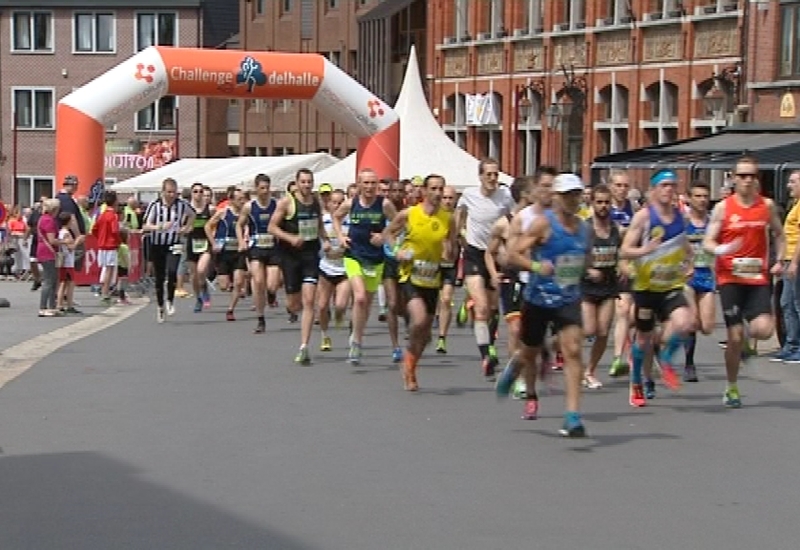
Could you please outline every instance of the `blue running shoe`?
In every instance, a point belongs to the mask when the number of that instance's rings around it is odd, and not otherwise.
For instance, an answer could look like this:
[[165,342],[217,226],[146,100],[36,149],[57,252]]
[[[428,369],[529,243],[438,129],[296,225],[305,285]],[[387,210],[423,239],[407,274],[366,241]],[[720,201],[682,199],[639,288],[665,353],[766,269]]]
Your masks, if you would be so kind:
[[514,365],[513,360],[509,360],[496,382],[495,389],[496,394],[499,399],[504,399],[509,397],[513,385],[516,379],[514,372]]
[[576,412],[567,412],[564,416],[564,422],[559,432],[563,437],[574,438],[581,438],[586,437],[586,431],[581,419],[580,414]]
[[392,362],[394,363],[398,363],[402,361],[403,359],[403,353],[402,349],[398,347],[393,350],[392,355]]
[[198,313],[202,312],[203,308],[203,303],[202,299],[198,298],[196,301],[194,308],[194,313]]
[[645,391],[644,392],[646,399],[651,400],[655,398],[656,396],[655,382],[651,379],[646,379],[644,386]]

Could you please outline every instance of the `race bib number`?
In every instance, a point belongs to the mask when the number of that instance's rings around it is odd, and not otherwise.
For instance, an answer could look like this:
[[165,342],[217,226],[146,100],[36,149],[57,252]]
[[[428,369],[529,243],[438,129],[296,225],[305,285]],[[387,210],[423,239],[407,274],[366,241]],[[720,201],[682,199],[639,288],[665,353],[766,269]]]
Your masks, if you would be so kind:
[[207,239],[192,239],[191,244],[191,249],[193,254],[200,254],[205,253],[208,249],[208,243]]
[[555,269],[555,280],[558,286],[564,288],[578,285],[583,274],[585,266],[585,255],[565,255],[560,257],[556,260]]
[[592,250],[592,267],[598,269],[613,267],[617,264],[617,246],[595,246]]
[[412,265],[411,280],[412,284],[417,284],[421,286],[434,286],[438,284],[438,278],[440,265],[438,263],[419,260],[415,260]]
[[656,286],[670,286],[679,284],[684,278],[683,271],[680,266],[672,265],[660,265],[658,266],[654,266],[651,272],[651,285]]
[[182,243],[177,243],[171,246],[171,250],[174,255],[182,255],[184,250],[184,247]]
[[271,234],[259,234],[255,236],[255,246],[258,248],[270,248],[274,247],[274,236]]
[[313,241],[318,239],[319,223],[317,219],[304,219],[302,220],[298,220],[298,232],[301,238],[306,242]]
[[224,249],[228,251],[237,251],[238,249],[238,240],[229,238],[224,240]]
[[693,246],[694,250],[694,266],[697,268],[708,268],[712,266],[714,260],[713,256],[705,251],[701,243],[698,243]]
[[763,276],[763,260],[760,258],[734,258],[732,272],[734,276],[746,279],[761,279]]

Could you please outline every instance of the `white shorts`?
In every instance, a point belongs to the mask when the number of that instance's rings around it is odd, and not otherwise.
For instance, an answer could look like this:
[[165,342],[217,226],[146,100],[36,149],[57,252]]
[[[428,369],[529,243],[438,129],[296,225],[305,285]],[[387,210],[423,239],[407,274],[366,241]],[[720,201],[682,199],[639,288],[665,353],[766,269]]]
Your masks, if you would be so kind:
[[99,267],[112,267],[117,266],[118,262],[118,257],[117,250],[99,250],[97,254],[97,262]]

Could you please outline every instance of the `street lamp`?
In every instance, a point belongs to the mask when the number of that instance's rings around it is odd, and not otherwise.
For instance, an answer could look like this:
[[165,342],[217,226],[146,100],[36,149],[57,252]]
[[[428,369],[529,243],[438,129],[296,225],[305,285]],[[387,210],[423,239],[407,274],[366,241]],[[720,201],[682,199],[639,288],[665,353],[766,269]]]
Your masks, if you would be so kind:
[[561,112],[558,107],[556,103],[552,103],[548,108],[546,112],[546,117],[547,125],[548,129],[553,130],[557,128],[560,122]]
[[512,142],[513,144],[513,170],[515,173],[520,170],[518,163],[519,153],[519,145],[521,138],[519,134],[520,124],[523,123],[527,126],[530,122],[530,116],[534,114],[541,114],[533,112],[534,103],[529,96],[530,93],[536,93],[539,99],[536,101],[537,108],[541,108],[540,99],[544,94],[544,80],[535,80],[523,85],[516,85],[515,90],[514,115],[512,122],[513,126]]
[[519,101],[518,108],[519,114],[519,118],[520,122],[527,121],[531,113],[532,102],[525,94]]
[[707,110],[711,112],[714,120],[722,118],[726,96],[719,87],[715,83],[709,92],[705,95],[704,100]]

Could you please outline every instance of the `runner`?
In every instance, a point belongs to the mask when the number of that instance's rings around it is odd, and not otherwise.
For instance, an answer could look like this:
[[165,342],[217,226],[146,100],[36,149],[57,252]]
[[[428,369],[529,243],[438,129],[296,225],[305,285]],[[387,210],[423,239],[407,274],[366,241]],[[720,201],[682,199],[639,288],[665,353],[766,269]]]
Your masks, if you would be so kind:
[[[383,235],[387,220],[391,221],[396,214],[395,205],[377,194],[378,180],[374,171],[366,168],[358,174],[359,192],[357,196],[342,203],[333,215],[333,223],[338,239],[346,248],[344,260],[345,269],[353,291],[353,302],[352,315],[353,331],[348,360],[353,365],[360,364],[364,331],[368,319],[373,297],[381,282],[384,268]],[[346,236],[343,231],[342,222],[348,214],[350,219],[350,229]]]
[[584,186],[580,179],[572,174],[561,174],[555,178],[553,189],[556,194],[552,210],[547,210],[535,218],[526,232],[513,241],[510,251],[510,261],[521,269],[530,271],[529,280],[525,288],[522,310],[521,340],[518,360],[534,374],[534,383],[528,386],[526,410],[532,414],[526,418],[535,419],[538,412],[538,398],[535,391],[536,363],[544,344],[548,326],[551,322],[558,335],[564,360],[566,410],[560,434],[566,437],[584,437],[586,433],[579,411],[583,369],[581,356],[583,336],[580,304],[581,298],[580,282],[584,272],[589,235],[587,226],[576,216]]
[[206,283],[206,275],[211,259],[211,248],[204,228],[211,217],[211,211],[204,187],[201,183],[194,183],[191,187],[191,196],[190,203],[195,213],[192,230],[188,237],[186,245],[186,259],[196,299],[194,312],[198,313],[210,307],[210,297]]
[[[436,353],[447,354],[447,349],[446,339],[451,325],[454,300],[454,293],[457,281],[457,262],[460,255],[460,248],[456,238],[456,250],[452,253],[452,258],[443,258],[441,264],[442,287],[439,295],[438,318],[438,336],[436,348]],[[455,210],[457,195],[456,188],[446,185],[443,190],[441,205],[442,209],[453,214]]]
[[603,385],[596,376],[596,369],[607,347],[610,326],[613,318],[616,299],[619,293],[617,270],[621,240],[620,228],[610,219],[611,190],[605,185],[601,184],[593,187],[590,205],[592,216],[588,220],[590,246],[587,272],[582,282],[583,288],[582,313],[585,335],[594,338],[586,371],[583,377],[583,385],[590,389],[599,389]]
[[[684,216],[672,202],[678,177],[672,170],[660,170],[650,178],[649,205],[636,213],[623,239],[619,256],[636,262],[636,275],[632,285],[634,293],[636,338],[631,351],[633,362],[630,387],[630,405],[636,407],[642,407],[646,405],[642,376],[642,368],[653,352],[656,319],[662,323],[662,347],[659,357],[664,385],[675,390],[681,385],[672,365],[672,357],[682,343],[684,336],[693,329],[694,317],[683,292],[686,280],[687,264],[690,265],[692,253],[686,237]],[[654,382],[648,377],[648,393],[654,398]]]
[[[385,230],[386,241],[400,248],[395,254],[400,262],[399,283],[407,303],[409,318],[409,338],[403,372],[404,388],[408,391],[416,391],[418,387],[416,372],[418,362],[425,348],[431,339],[432,322],[436,311],[441,280],[440,263],[443,257],[452,260],[457,236],[455,221],[450,212],[440,207],[445,181],[443,177],[433,174],[426,177],[419,188],[421,202],[398,213]],[[400,233],[406,233],[402,243],[396,243]]]
[[269,227],[276,213],[278,203],[270,194],[271,180],[266,174],[258,174],[254,181],[256,198],[244,204],[236,223],[236,233],[240,252],[249,252],[249,268],[255,308],[257,315],[257,326],[253,333],[260,334],[265,332],[265,310],[267,299],[267,293],[276,293],[279,282],[279,266],[280,260],[275,241],[276,234]]
[[514,207],[514,201],[507,187],[498,187],[499,163],[492,159],[484,159],[479,164],[480,186],[467,188],[458,202],[456,213],[456,223],[459,230],[466,224],[466,248],[464,252],[464,267],[466,290],[474,302],[474,329],[475,339],[481,356],[483,376],[489,381],[495,381],[496,354],[490,354],[490,347],[493,348],[498,321],[498,302],[497,289],[492,286],[485,262],[485,252],[488,247],[492,226],[496,220],[508,214]]
[[[766,340],[772,336],[775,326],[771,303],[770,275],[780,275],[783,267],[780,259],[785,257],[785,242],[780,220],[774,202],[760,196],[758,189],[759,168],[756,159],[745,155],[735,165],[733,194],[716,205],[713,211],[704,242],[704,249],[716,256],[716,273],[722,309],[727,329],[727,344],[725,350],[727,385],[723,398],[724,405],[733,408],[741,407],[741,398],[738,387],[738,373],[746,339]],[[768,230],[772,235],[775,245],[777,262],[770,268]],[[796,274],[799,254],[796,250],[788,270],[790,274]],[[743,328],[747,320],[747,331]]]
[[[406,317],[404,303],[398,283],[399,267],[392,248],[385,242],[384,247],[384,264],[381,288],[385,291],[387,307],[381,320],[387,321],[392,349],[392,362],[399,363],[402,359],[403,354],[399,341],[399,317]],[[387,198],[394,206],[397,212],[404,208],[404,187],[400,181],[394,181],[389,184]],[[402,232],[398,239],[402,242]]]
[[[351,293],[350,283],[346,276],[344,264],[344,248],[339,241],[334,230],[332,214],[344,201],[344,194],[341,190],[332,191],[328,204],[328,210],[323,213],[323,222],[325,229],[325,234],[331,243],[327,251],[323,250],[319,261],[318,306],[318,316],[321,335],[320,351],[332,351],[332,342],[328,333],[330,318],[330,302],[332,297],[334,304],[334,320],[336,328],[341,328],[350,301]],[[342,233],[348,234],[350,222],[349,217],[345,217],[342,221]]]
[[245,288],[245,275],[247,268],[245,261],[245,253],[239,250],[239,240],[237,236],[237,223],[244,207],[244,195],[241,189],[235,189],[229,192],[224,206],[218,205],[213,215],[206,224],[205,229],[206,236],[213,245],[220,291],[226,292],[232,287],[230,302],[226,314],[226,321],[235,321],[234,310]]
[[307,169],[300,169],[296,174],[297,189],[295,194],[286,196],[279,201],[269,224],[269,232],[279,239],[280,261],[286,295],[287,308],[296,315],[302,310],[301,323],[301,338],[300,347],[294,362],[307,366],[311,362],[308,347],[314,320],[319,264],[319,256],[321,247],[327,252],[331,245],[325,233],[320,203],[313,193],[313,173]]
[[[710,194],[708,185],[702,182],[695,181],[690,188],[686,229],[687,237],[693,251],[693,271],[685,290],[688,302],[695,312],[696,324],[704,335],[710,335],[713,331],[716,323],[715,292],[715,285],[713,268],[714,258],[703,249],[703,242],[709,221],[709,204]],[[694,358],[696,339],[696,330],[688,335],[685,346],[686,357],[683,378],[685,382],[698,382]]]

